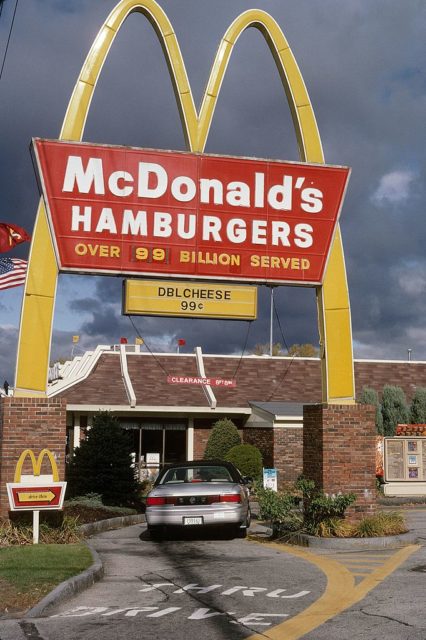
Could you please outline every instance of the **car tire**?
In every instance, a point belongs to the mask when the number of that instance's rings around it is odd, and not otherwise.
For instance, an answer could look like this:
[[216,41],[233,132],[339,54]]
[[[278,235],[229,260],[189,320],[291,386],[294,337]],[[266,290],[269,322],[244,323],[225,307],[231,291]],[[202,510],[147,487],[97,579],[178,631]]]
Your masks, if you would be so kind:
[[247,537],[249,526],[250,528],[251,518],[251,512],[249,507],[248,510],[246,520],[244,526],[238,526],[236,530],[236,537],[243,539]]

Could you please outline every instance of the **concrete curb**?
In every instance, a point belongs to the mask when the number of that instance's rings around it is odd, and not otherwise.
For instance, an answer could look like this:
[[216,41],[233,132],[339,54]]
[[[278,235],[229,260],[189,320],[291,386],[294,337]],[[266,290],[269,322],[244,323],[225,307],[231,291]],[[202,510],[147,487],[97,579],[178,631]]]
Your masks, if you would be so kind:
[[45,613],[47,609],[64,601],[70,598],[74,595],[86,589],[103,577],[104,571],[102,563],[96,551],[88,545],[93,558],[93,564],[83,572],[61,583],[23,616],[25,618],[33,618],[40,617]]
[[145,514],[137,514],[135,515],[129,515],[102,520],[91,523],[84,524],[79,527],[80,531],[84,533],[85,536],[91,536],[105,531],[112,530],[145,522]]
[[[83,572],[61,583],[31,609],[25,613],[24,618],[34,618],[43,616],[48,608],[50,608],[68,599],[91,586],[103,577],[104,571],[102,562],[96,551],[87,543],[86,543],[92,555],[93,560],[93,564]],[[80,529],[87,537],[105,531],[112,530],[146,521],[144,514],[138,514],[112,518],[92,523],[81,525]]]
[[392,536],[388,536],[369,538],[319,538],[305,534],[297,534],[287,541],[290,544],[311,548],[335,550],[376,550],[397,548],[416,543],[418,539],[417,533],[409,532],[408,533]]
[[[393,536],[387,536],[367,538],[321,538],[313,536],[307,534],[297,533],[284,538],[274,538],[270,541],[281,542],[297,546],[321,549],[338,550],[377,550],[397,548],[416,543],[423,543],[423,539],[421,535],[412,530],[406,533]],[[261,535],[272,536],[273,529],[265,523],[258,523],[257,528],[252,533]]]

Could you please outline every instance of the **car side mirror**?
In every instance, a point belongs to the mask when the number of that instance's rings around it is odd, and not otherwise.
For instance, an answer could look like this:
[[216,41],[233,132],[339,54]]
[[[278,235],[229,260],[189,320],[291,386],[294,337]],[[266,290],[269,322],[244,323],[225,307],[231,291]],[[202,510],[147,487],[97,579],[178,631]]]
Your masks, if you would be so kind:
[[243,484],[247,485],[251,485],[253,482],[253,478],[249,476],[243,476],[242,479]]

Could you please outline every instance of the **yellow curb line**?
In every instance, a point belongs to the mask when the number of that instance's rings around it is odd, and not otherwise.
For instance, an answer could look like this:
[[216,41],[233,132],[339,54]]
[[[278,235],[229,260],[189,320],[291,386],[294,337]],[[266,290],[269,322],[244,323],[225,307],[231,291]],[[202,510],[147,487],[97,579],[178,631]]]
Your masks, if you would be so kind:
[[367,593],[380,583],[411,555],[419,549],[421,545],[409,545],[393,554],[381,567],[377,569],[355,587],[355,576],[345,567],[337,561],[323,556],[316,556],[312,552],[277,543],[261,543],[251,540],[252,542],[273,548],[303,559],[317,566],[327,576],[327,586],[322,596],[303,611],[290,619],[268,630],[263,631],[261,635],[257,634],[251,636],[245,640],[263,640],[267,638],[274,640],[297,640],[365,597]]

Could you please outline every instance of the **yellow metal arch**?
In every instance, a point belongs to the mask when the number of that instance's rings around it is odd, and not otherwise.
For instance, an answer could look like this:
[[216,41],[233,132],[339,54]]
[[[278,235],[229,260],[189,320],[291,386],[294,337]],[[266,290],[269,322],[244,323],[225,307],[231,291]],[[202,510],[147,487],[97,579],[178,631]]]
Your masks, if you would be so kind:
[[[229,27],[219,46],[198,116],[195,107],[179,45],[171,24],[161,7],[153,0],[122,0],[113,10],[98,34],[86,59],[70,100],[59,139],[81,140],[88,112],[99,75],[117,33],[130,13],[139,12],[146,16],[156,31],[168,65],[188,149],[200,152],[204,149],[222,83],[233,48],[242,32],[249,27],[257,28],[264,36],[277,66],[291,111],[302,161],[324,163],[320,138],[313,111],[303,79],[290,48],[279,26],[269,14],[255,9],[242,13]],[[40,201],[30,255],[27,280],[24,296],[17,358],[16,395],[44,395],[46,391],[53,314],[58,272],[44,206]],[[347,282],[341,238],[339,228],[335,235],[323,287],[317,287],[317,299],[322,365],[323,401],[338,403],[354,403],[354,385],[351,326]]]

